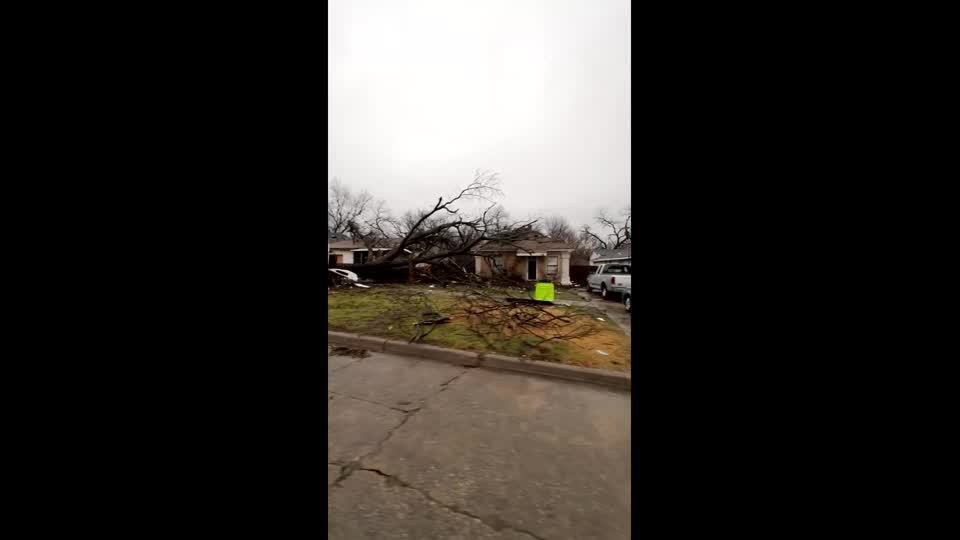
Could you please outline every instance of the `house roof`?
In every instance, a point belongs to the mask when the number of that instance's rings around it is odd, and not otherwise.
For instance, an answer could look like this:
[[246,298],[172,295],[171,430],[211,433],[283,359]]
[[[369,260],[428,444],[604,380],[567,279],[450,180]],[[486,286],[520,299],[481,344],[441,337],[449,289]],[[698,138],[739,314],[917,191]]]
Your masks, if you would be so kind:
[[[349,250],[361,248],[366,248],[366,246],[363,242],[359,240],[346,239],[330,243],[329,246],[330,249],[344,249]],[[374,248],[390,248],[396,246],[400,239],[386,239],[374,242]]]
[[625,246],[618,249],[598,249],[594,251],[595,257],[591,257],[591,260],[595,261],[599,260],[622,259],[627,259],[631,258],[631,246]]
[[493,242],[488,242],[481,247],[478,251],[506,251],[515,252],[520,251],[539,252],[555,250],[574,250],[575,244],[545,239],[536,239],[534,240],[521,240],[509,243]]

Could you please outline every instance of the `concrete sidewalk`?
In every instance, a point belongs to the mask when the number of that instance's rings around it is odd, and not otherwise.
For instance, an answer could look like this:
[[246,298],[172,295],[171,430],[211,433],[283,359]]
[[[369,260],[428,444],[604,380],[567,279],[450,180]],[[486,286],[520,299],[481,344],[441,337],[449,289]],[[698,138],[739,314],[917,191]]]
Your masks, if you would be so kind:
[[630,538],[630,393],[595,386],[505,372],[469,368],[372,352],[367,358],[328,357],[329,386],[328,391],[328,537],[338,539],[371,538],[445,538],[550,539],[579,538],[618,539]]

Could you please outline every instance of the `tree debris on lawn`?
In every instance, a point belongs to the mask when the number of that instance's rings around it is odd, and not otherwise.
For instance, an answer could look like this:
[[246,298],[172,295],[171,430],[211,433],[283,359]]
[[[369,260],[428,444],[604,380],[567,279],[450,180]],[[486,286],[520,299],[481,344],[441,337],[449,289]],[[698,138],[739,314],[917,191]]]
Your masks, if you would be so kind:
[[370,353],[364,349],[357,349],[341,346],[329,346],[328,356],[349,356],[357,358],[365,358],[370,356]]
[[[570,306],[537,302],[528,298],[529,291],[515,292],[501,289],[474,289],[460,286],[454,290],[428,289],[425,284],[419,287],[385,284],[372,290],[362,291],[353,289],[337,290],[329,301],[338,308],[330,311],[329,328],[370,334],[411,343],[423,342],[460,349],[492,352],[591,367],[609,367],[621,371],[629,368],[629,344],[615,328],[596,319],[601,313],[583,306]],[[621,364],[611,364],[612,359],[620,360]]]
[[422,320],[417,321],[414,325],[420,325],[441,324],[450,322],[450,317],[441,317],[437,314],[426,314],[423,316],[433,316],[434,318]]
[[589,323],[592,315],[567,306],[557,306],[551,302],[509,297],[500,299],[479,291],[472,291],[465,295],[459,304],[457,314],[465,319],[469,330],[488,343],[500,336],[509,337],[520,335],[528,335],[538,339],[538,345],[555,340],[572,340],[596,334],[598,330],[594,325]]
[[529,290],[523,290],[523,296],[504,296],[502,291],[475,289],[445,293],[427,288],[392,287],[388,285],[380,290],[391,296],[390,308],[376,318],[375,323],[386,329],[402,328],[409,329],[408,343],[422,342],[441,325],[453,325],[455,333],[465,333],[485,343],[494,350],[515,339],[533,347],[544,347],[545,343],[563,342],[590,352],[596,347],[578,343],[581,338],[593,337],[606,330],[604,326],[594,321],[596,314],[582,308],[529,298]]
[[[421,341],[435,329],[437,324],[443,324],[451,322],[449,317],[445,317],[435,312],[429,312],[423,314],[424,319],[416,321],[413,325],[416,329],[416,333],[408,342]],[[427,326],[430,328],[424,331],[423,327]]]
[[526,298],[510,297],[505,297],[504,301],[509,303],[518,304],[543,305],[555,305],[553,302],[544,300],[538,300]]

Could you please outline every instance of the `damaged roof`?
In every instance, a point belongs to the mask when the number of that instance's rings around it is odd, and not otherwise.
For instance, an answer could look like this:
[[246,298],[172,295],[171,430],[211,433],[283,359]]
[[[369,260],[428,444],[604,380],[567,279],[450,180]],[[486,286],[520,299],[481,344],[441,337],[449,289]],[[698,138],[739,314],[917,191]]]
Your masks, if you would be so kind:
[[608,260],[627,259],[631,258],[631,246],[627,245],[618,249],[596,249],[594,252],[596,256],[591,259],[595,261],[602,260]]
[[[362,241],[349,239],[347,239],[329,243],[329,249],[349,249],[366,248],[366,245]],[[390,248],[396,246],[400,241],[400,239],[387,239],[383,240],[377,240],[372,243],[375,248]]]
[[558,250],[571,250],[575,249],[575,244],[545,239],[520,240],[508,243],[496,242],[488,242],[481,247],[478,251],[519,251],[538,252]]

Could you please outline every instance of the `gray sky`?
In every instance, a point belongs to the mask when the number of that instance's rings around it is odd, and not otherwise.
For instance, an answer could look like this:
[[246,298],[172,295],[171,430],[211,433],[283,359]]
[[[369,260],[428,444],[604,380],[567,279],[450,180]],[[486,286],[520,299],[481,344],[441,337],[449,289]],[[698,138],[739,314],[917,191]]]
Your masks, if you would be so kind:
[[468,183],[478,168],[498,172],[506,195],[500,201],[513,217],[563,215],[575,225],[590,222],[599,207],[616,210],[630,204],[630,0],[419,0],[331,0],[329,7],[329,69],[328,180],[335,176],[355,190],[366,189],[379,199],[384,199],[395,214],[424,206]]

